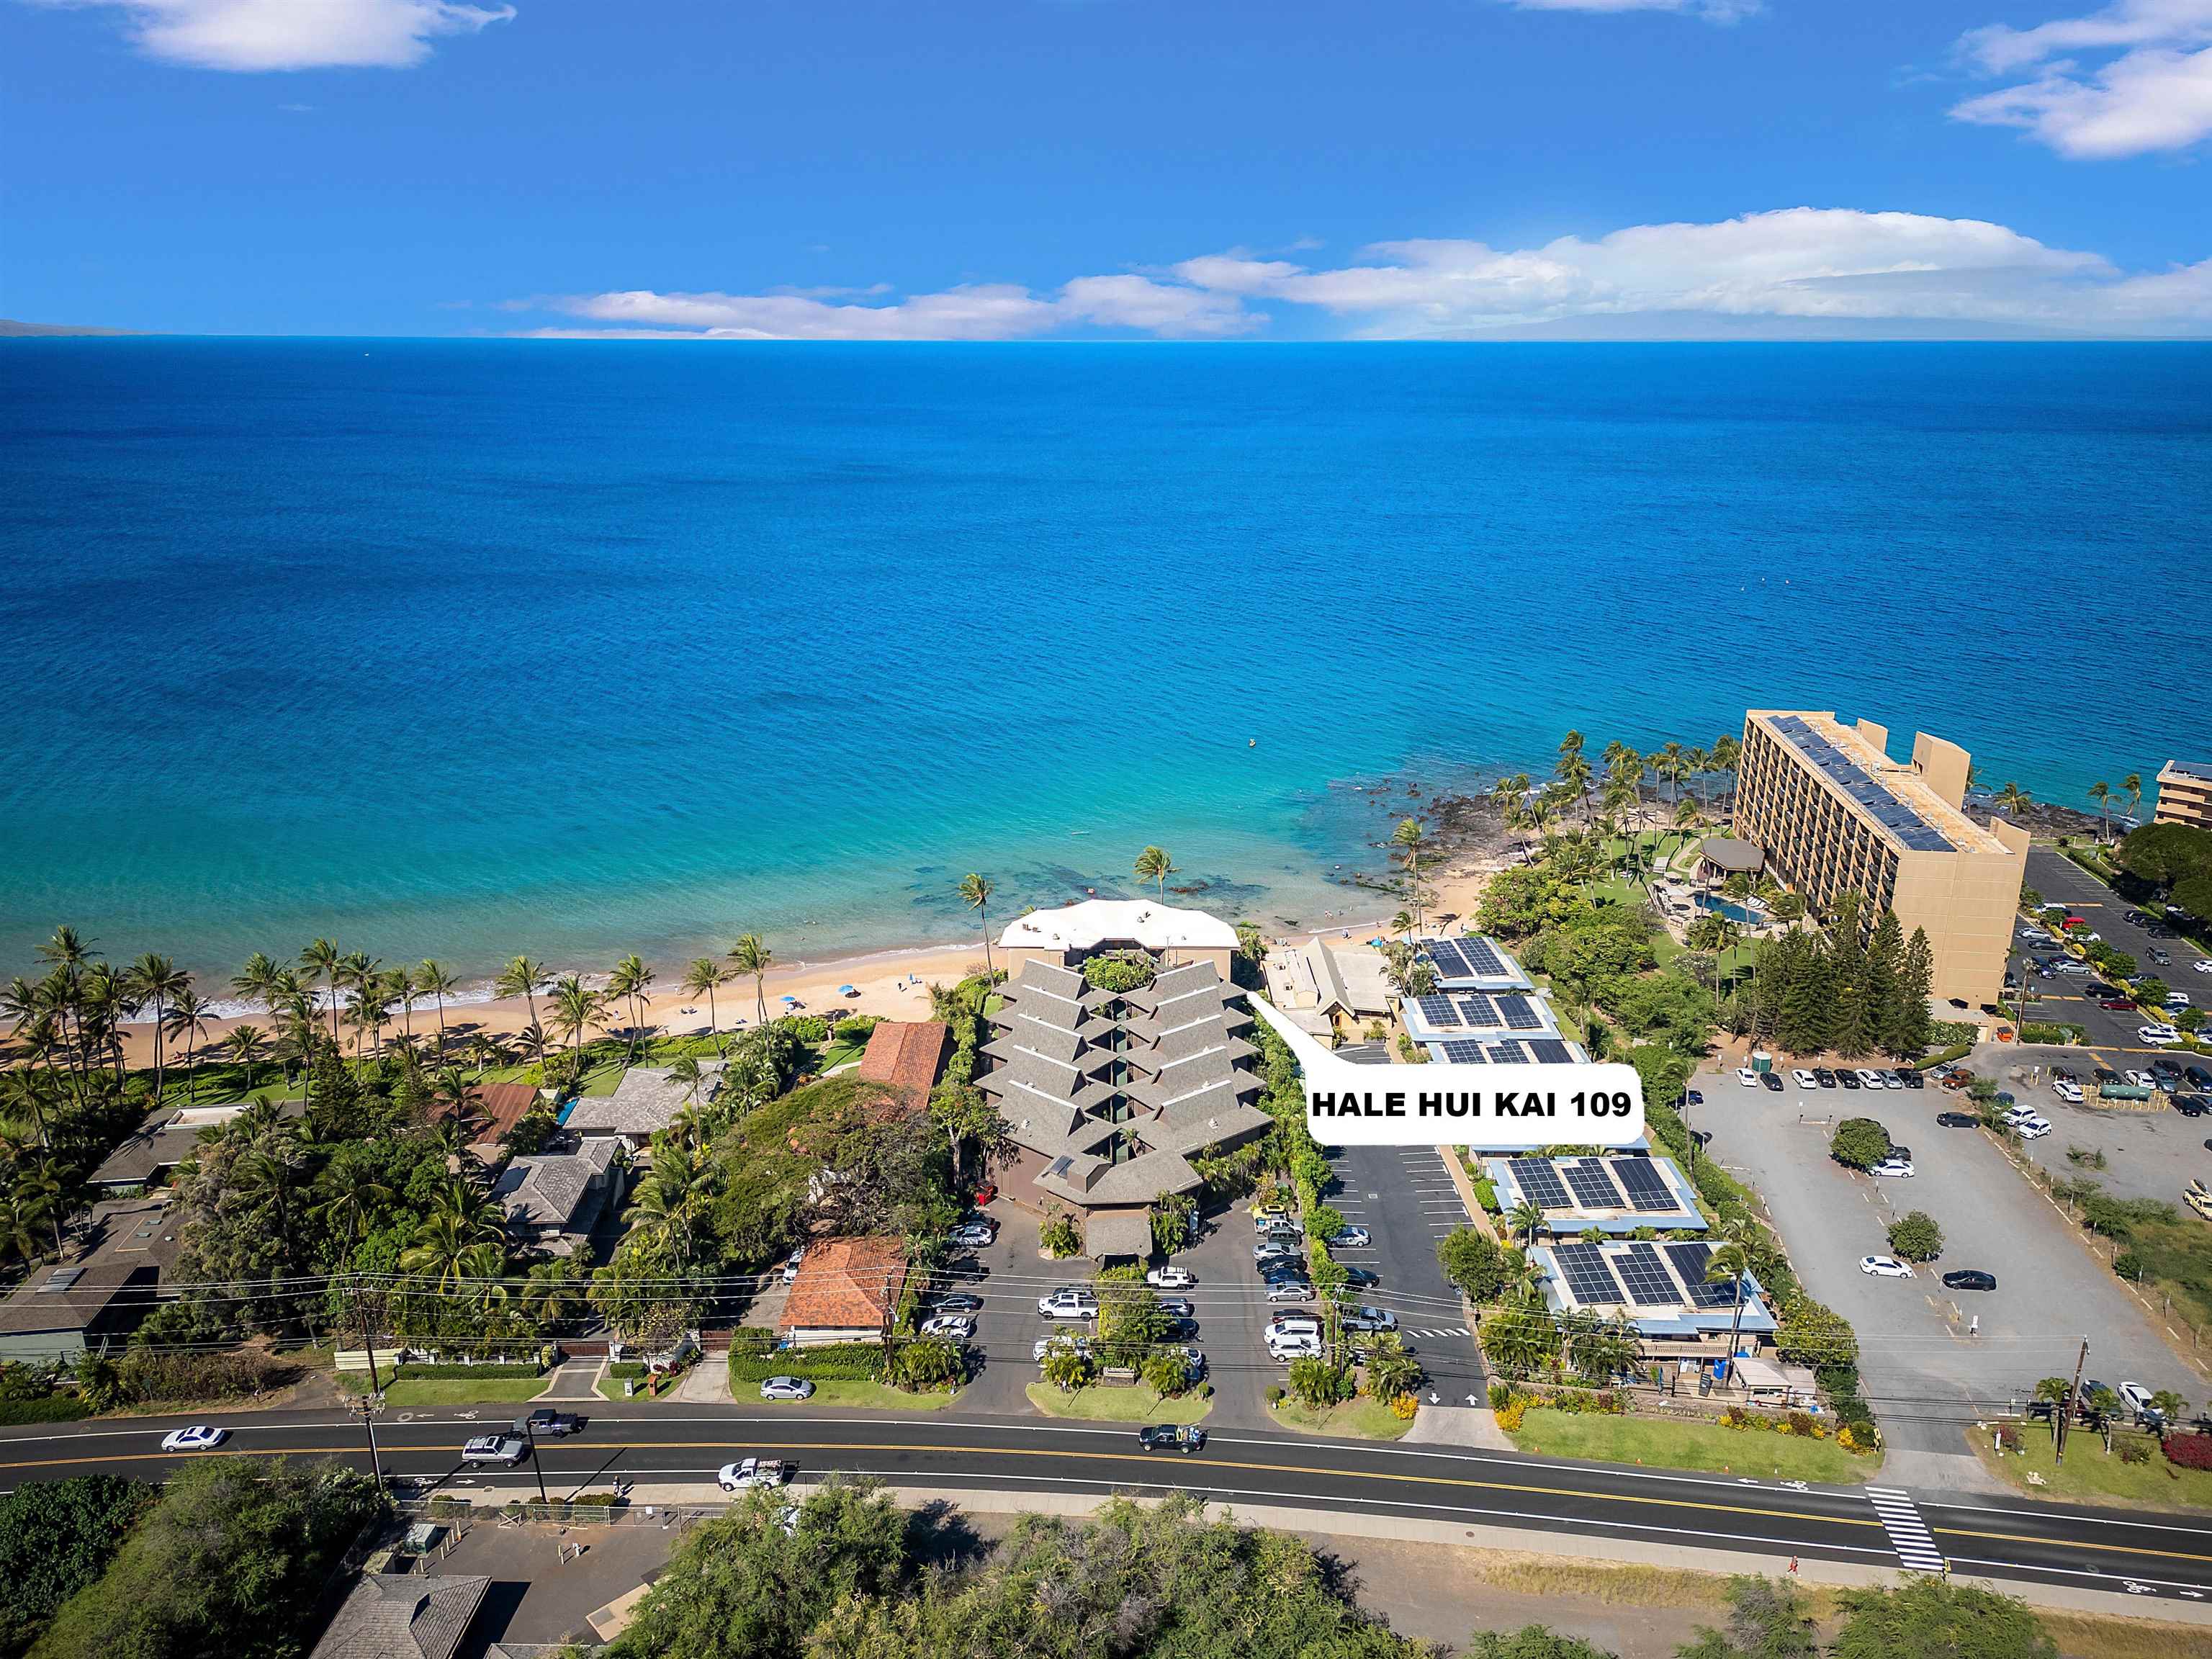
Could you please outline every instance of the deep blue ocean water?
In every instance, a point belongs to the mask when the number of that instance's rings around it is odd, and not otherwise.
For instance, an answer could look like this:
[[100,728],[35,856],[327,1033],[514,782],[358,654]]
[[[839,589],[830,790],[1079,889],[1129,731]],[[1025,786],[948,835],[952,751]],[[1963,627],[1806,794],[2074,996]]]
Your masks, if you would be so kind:
[[967,934],[951,884],[970,867],[1000,881],[998,911],[1128,887],[1135,851],[1158,842],[1223,911],[1308,922],[1375,909],[1325,879],[1392,820],[1349,783],[1389,775],[1441,782],[1548,764],[1559,732],[1708,744],[1753,705],[1814,706],[1955,738],[2000,780],[2078,805],[2089,781],[2212,753],[2212,349],[2202,345],[773,346],[89,339],[0,342],[0,630],[9,711],[0,725],[0,973],[27,969],[31,941],[67,919],[117,957],[159,947],[210,971],[325,933],[390,961],[433,953],[471,971],[520,951],[593,967],[630,948],[665,962],[762,930],[787,958]]

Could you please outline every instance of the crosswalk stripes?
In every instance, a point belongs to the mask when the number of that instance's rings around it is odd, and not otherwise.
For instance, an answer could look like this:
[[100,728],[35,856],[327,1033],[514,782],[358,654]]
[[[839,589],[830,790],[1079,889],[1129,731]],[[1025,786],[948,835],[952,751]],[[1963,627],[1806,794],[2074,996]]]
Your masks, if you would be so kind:
[[1449,1328],[1405,1328],[1401,1334],[1406,1335],[1429,1338],[1452,1336],[1468,1337],[1472,1333],[1465,1327]]
[[1903,1490],[1868,1486],[1863,1488],[1882,1523],[1901,1564],[1908,1569],[1929,1572],[1943,1572],[1946,1564],[1911,1498]]

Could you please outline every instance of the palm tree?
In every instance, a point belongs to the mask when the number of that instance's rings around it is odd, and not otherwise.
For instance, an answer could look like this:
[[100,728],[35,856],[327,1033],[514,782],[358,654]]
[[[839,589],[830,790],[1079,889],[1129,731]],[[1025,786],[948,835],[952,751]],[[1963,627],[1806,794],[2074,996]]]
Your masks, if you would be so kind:
[[527,1000],[531,1024],[538,1024],[535,994],[551,986],[552,977],[544,966],[524,955],[519,955],[511,959],[495,981],[495,994],[503,1000],[521,994]]
[[708,1000],[710,1012],[710,1031],[720,1048],[718,1013],[715,1004],[715,993],[720,985],[727,981],[728,973],[713,957],[695,958],[688,966],[678,987],[685,995],[696,997],[702,994]]
[[337,989],[344,958],[333,940],[318,938],[301,952],[301,963],[311,986],[319,979],[325,985],[328,1000],[331,1038],[334,1043],[338,1040],[338,1013]]
[[727,953],[727,957],[738,975],[752,976],[756,981],[757,1020],[764,1024],[767,1019],[764,993],[764,977],[773,960],[773,953],[760,936],[750,932],[739,936]]
[[465,1183],[459,1182],[438,1198],[415,1231],[412,1243],[399,1256],[401,1270],[410,1274],[434,1277],[439,1292],[463,1290],[468,1280],[496,1279],[505,1264],[505,1231],[497,1209]]
[[1671,740],[1646,757],[1654,775],[1674,787],[1669,796],[1670,803],[1680,799],[1679,786],[1682,779],[1685,754],[1682,744]]
[[447,1030],[444,1004],[447,997],[459,990],[459,981],[436,959],[425,958],[414,972],[415,984],[419,995],[435,1000],[439,1030],[438,1052],[442,1058],[447,1046]]
[[246,1127],[248,1123],[270,1121],[277,1109],[274,1102],[262,1102],[234,1122],[233,1132],[245,1135],[251,1141],[248,1148],[234,1164],[234,1178],[240,1194],[249,1198],[268,1197],[275,1208],[280,1258],[289,1270],[296,1261],[295,1236],[292,1223],[292,1201],[299,1170],[299,1152],[287,1123],[276,1123],[264,1131]]
[[992,974],[991,943],[988,921],[988,902],[995,890],[994,884],[986,876],[972,872],[963,877],[958,886],[958,893],[967,908],[978,911],[986,957],[987,976]]
[[1587,801],[1593,777],[1593,769],[1577,747],[1573,752],[1562,754],[1555,768],[1555,778],[1561,787],[1568,792],[1568,799],[1583,803],[1587,822]]
[[254,1085],[254,1067],[270,1053],[270,1042],[266,1035],[251,1024],[241,1024],[232,1030],[222,1043],[233,1062],[244,1067],[246,1074],[246,1091],[250,1093]]
[[137,1005],[151,1004],[155,1012],[154,1025],[156,1075],[153,1103],[157,1106],[161,1103],[165,1078],[165,1037],[167,1034],[166,1009],[180,993],[190,988],[191,976],[166,957],[149,952],[141,956],[126,973],[131,995]]
[[207,1035],[208,1004],[187,986],[181,989],[162,1020],[168,1035],[183,1038],[187,1050],[187,1097],[192,1093],[196,1082],[196,1062],[198,1041]]
[[1545,1212],[1540,1206],[1530,1200],[1524,1199],[1514,1207],[1506,1218],[1509,1231],[1520,1236],[1525,1243],[1533,1243],[1534,1237],[1545,1224]]
[[706,1078],[706,1073],[695,1054],[684,1054],[678,1057],[669,1066],[667,1074],[669,1081],[683,1088],[686,1103],[694,1102],[699,1087]]
[[392,999],[400,1006],[403,1017],[403,1035],[411,1042],[411,1009],[414,1002],[421,998],[422,994],[412,969],[402,965],[386,973],[383,982]]
[[266,1012],[274,1012],[281,994],[283,971],[267,954],[257,951],[251,955],[242,968],[231,981],[234,991],[243,1000],[259,1004]]
[[580,1052],[584,1031],[601,1017],[605,1007],[605,994],[586,988],[578,975],[571,975],[560,978],[553,987],[552,1012],[556,1028],[569,1035],[579,1081],[582,1079]]
[[2032,796],[2014,781],[2008,781],[1996,797],[1996,803],[1999,807],[2014,817],[2021,816],[2032,803]]
[[64,1254],[63,1224],[69,1209],[68,1196],[74,1171],[46,1155],[19,1169],[12,1185],[12,1200],[28,1222],[34,1225],[42,1221],[52,1226],[57,1258]]
[[2129,814],[2131,819],[2137,814],[2142,793],[2142,782],[2139,773],[2130,772],[2123,778],[2120,787],[2127,792],[2130,799]]
[[347,1240],[341,1261],[348,1260],[364,1228],[390,1204],[392,1193],[378,1180],[374,1166],[362,1161],[332,1161],[315,1183],[316,1200],[307,1212]]
[[1731,1239],[1712,1249],[1704,1279],[1708,1283],[1733,1282],[1735,1300],[1729,1352],[1731,1361],[1737,1352],[1745,1296],[1744,1282],[1750,1268],[1749,1255],[1741,1243]]
[[1403,938],[1409,937],[1416,925],[1415,917],[1407,910],[1402,908],[1393,915],[1390,924],[1391,931]]
[[647,1237],[659,1236],[667,1239],[678,1274],[688,1267],[696,1219],[711,1199],[719,1173],[714,1160],[700,1156],[684,1141],[673,1140],[656,1146],[651,1169],[632,1206],[631,1231]]
[[621,958],[610,975],[606,995],[628,1004],[630,1015],[630,1026],[625,1052],[625,1066],[635,1064],[636,1039],[643,1029],[644,1011],[655,975],[635,953]]
[[1160,898],[1164,901],[1165,878],[1177,870],[1169,853],[1158,847],[1147,845],[1133,861],[1133,871],[1137,878],[1154,880],[1158,887]]
[[1489,792],[1490,798],[1504,815],[1517,810],[1529,787],[1528,774],[1519,774],[1502,776],[1494,782]]

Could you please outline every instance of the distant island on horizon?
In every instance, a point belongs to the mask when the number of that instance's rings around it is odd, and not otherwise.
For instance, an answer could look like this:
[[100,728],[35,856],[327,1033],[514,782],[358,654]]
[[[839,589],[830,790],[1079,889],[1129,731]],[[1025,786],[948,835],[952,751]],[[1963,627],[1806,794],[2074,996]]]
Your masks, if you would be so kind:
[[126,329],[88,325],[31,323],[10,319],[0,318],[0,337],[26,337],[93,336],[125,336],[139,334],[144,331]]

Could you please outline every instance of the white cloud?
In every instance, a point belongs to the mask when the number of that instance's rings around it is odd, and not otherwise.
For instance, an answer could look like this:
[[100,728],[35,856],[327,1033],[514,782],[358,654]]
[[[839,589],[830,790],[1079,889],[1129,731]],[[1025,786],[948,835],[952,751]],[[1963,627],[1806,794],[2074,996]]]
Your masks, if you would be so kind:
[[33,0],[33,3],[101,8],[120,11],[132,40],[146,54],[168,62],[223,70],[265,71],[338,67],[409,67],[428,57],[434,37],[474,33],[516,15],[513,5],[479,6],[444,0]]
[[[1983,74],[2031,77],[1960,102],[1949,112],[1961,121],[2019,127],[2059,153],[2081,159],[2107,159],[2186,149],[2212,133],[2212,0],[2122,0],[2089,15],[2057,20],[2025,30],[1999,24],[1972,31],[1959,41],[1959,52]],[[2075,54],[2098,54],[2100,61],[2084,64]]]
[[2212,334],[2212,261],[2160,272],[2125,273],[2098,254],[2051,247],[1997,223],[1902,213],[1793,208],[1721,222],[1634,226],[1595,240],[1567,236],[1535,247],[1502,250],[1474,240],[1419,240],[1376,244],[1355,264],[1321,268],[1228,253],[1192,258],[1161,273],[1078,277],[1048,295],[1015,285],[975,285],[876,303],[836,303],[810,295],[629,292],[515,302],[514,308],[558,313],[561,337],[902,340],[1018,339],[1099,328],[1171,337],[1226,337],[1252,333],[1276,319],[1324,318],[1328,331],[1354,338],[1482,338],[1527,334],[1644,338],[1706,332],[1777,337],[1819,334]]

